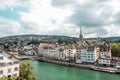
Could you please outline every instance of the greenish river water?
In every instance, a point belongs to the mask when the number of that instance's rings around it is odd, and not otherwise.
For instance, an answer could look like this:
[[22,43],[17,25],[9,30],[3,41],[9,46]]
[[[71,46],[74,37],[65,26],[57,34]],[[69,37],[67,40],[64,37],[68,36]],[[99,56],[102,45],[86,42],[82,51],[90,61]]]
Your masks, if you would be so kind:
[[115,74],[100,72],[86,69],[71,67],[63,66],[49,63],[34,61],[33,60],[34,72],[37,77],[37,80],[120,80],[120,76],[119,74]]

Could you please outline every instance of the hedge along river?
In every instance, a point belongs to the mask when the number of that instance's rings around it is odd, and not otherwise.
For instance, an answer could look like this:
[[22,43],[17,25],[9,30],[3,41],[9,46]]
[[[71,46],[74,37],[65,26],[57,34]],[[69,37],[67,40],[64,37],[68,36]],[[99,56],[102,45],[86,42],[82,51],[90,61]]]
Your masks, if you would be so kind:
[[37,77],[37,80],[120,80],[120,75],[118,74],[114,74],[102,72],[96,71],[91,70],[87,69],[72,67],[65,66],[53,64],[44,62],[32,61],[32,65],[34,66],[34,72]]

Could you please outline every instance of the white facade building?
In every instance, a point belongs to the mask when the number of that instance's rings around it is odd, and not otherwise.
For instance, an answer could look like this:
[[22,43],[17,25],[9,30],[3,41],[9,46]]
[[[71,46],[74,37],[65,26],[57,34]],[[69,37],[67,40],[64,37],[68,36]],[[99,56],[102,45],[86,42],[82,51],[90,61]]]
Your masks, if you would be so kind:
[[78,46],[76,49],[76,63],[95,63],[98,59],[98,48],[95,46]]
[[18,77],[19,75],[19,61],[17,57],[18,56],[15,56],[9,53],[2,51],[0,51],[0,78],[4,76],[8,77],[15,76],[13,77]]
[[29,55],[37,55],[37,51],[35,47],[31,46],[25,46],[22,51],[24,53],[22,54]]
[[120,62],[117,62],[115,67],[119,69],[120,69]]

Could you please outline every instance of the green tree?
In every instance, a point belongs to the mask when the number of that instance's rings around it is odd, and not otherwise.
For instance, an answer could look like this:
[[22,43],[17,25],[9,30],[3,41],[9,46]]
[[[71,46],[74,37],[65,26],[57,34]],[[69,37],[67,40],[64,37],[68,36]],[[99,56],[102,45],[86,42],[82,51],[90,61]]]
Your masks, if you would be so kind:
[[93,40],[88,44],[92,45],[96,43],[96,40]]
[[33,72],[33,66],[32,66],[30,61],[23,61],[21,62],[20,63],[20,71],[19,78],[16,80],[36,80],[36,77]]
[[112,51],[111,49],[112,53],[112,56],[116,57],[120,57],[120,43],[112,43]]
[[58,44],[62,44],[64,42],[63,39],[58,39]]
[[40,44],[40,41],[38,40],[33,40],[29,42],[28,45],[31,44]]
[[8,78],[9,77],[2,77],[0,80],[16,80],[12,77]]

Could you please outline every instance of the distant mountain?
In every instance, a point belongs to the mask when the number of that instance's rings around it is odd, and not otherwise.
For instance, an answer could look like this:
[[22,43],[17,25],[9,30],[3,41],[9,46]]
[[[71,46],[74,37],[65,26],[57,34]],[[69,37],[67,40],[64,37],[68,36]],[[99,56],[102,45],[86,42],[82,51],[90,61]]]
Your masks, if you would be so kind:
[[31,35],[27,34],[29,35],[16,35],[12,36],[2,37],[2,39],[7,38],[11,39],[20,38],[27,38],[25,39],[30,38],[32,38],[30,37],[37,39],[50,38],[58,39],[59,38],[68,38],[68,39],[73,37],[66,36],[54,35],[41,35],[29,34]]
[[[102,40],[113,41],[120,41],[120,37],[101,37]],[[97,40],[97,38],[87,38],[87,40]]]
[[[22,38],[27,38],[25,39],[30,38],[32,38],[30,37],[37,39],[51,38],[57,39],[61,38],[66,39],[74,39],[78,37],[63,36],[59,35],[38,35],[32,34],[28,34],[26,35],[16,35],[12,36],[2,37],[2,39],[9,38],[9,39]],[[119,40],[120,42],[120,37],[103,37],[100,39],[104,40],[113,41],[118,41]],[[86,38],[86,40],[96,40],[98,38]]]
[[107,37],[103,39],[110,40],[120,40],[120,37]]

